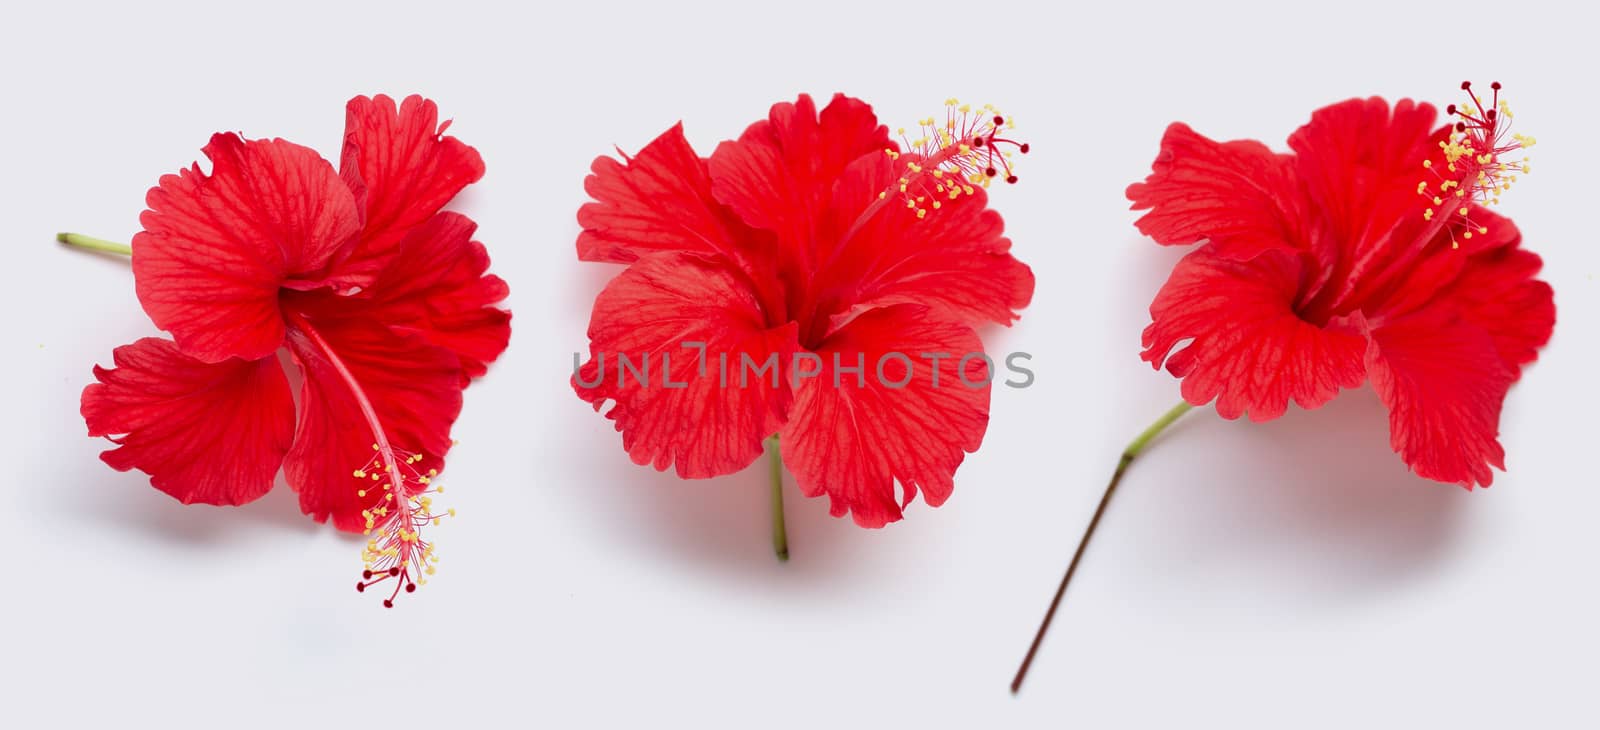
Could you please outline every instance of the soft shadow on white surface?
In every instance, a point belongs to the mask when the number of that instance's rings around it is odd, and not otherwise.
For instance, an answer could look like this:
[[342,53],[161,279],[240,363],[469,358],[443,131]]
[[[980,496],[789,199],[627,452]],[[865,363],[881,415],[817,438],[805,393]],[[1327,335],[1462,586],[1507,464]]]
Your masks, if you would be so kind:
[[724,573],[731,578],[783,570],[787,580],[799,579],[835,580],[851,553],[866,549],[870,537],[845,518],[830,517],[826,498],[806,499],[799,493],[790,477],[785,478],[784,496],[791,560],[781,565],[774,555],[770,539],[770,486],[765,455],[757,464],[738,473],[713,479],[684,480],[671,473],[633,464],[617,442],[613,453],[595,457],[593,482],[577,491],[585,493],[608,525],[595,525],[625,536],[632,548],[684,566]]
[[1248,592],[1263,601],[1305,609],[1332,610],[1404,589],[1448,565],[1469,499],[1484,496],[1417,477],[1387,447],[1387,413],[1372,391],[1364,389],[1348,392],[1317,411],[1293,410],[1283,418],[1264,424],[1222,421],[1209,409],[1194,412],[1133,466],[1122,488],[1140,493],[1135,499],[1120,499],[1111,524],[1143,523],[1148,541],[1138,549],[1151,577],[1164,582],[1167,589],[1200,601],[1208,591]]
[[196,504],[186,505],[150,486],[146,477],[138,472],[119,474],[106,467],[103,474],[59,485],[50,491],[42,507],[53,513],[52,520],[64,525],[80,524],[85,529],[111,529],[132,532],[141,538],[204,547],[225,544],[239,537],[242,528],[267,527],[276,531],[305,535],[321,532],[335,532],[331,527],[320,525],[300,511],[297,494],[286,484],[281,473],[271,492],[254,502],[236,507]]

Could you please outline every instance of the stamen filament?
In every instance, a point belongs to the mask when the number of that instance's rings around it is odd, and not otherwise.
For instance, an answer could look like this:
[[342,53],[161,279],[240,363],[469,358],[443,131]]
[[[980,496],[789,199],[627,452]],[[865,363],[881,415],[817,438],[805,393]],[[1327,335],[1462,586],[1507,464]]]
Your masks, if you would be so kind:
[[[431,544],[421,540],[421,529],[438,517],[431,512],[431,494],[440,490],[427,488],[436,472],[431,469],[425,476],[411,466],[424,458],[420,454],[404,453],[403,459],[392,445],[377,413],[359,382],[331,345],[304,316],[289,311],[286,316],[292,326],[307,338],[327,360],[347,386],[373,435],[373,459],[351,473],[362,485],[358,492],[363,498],[372,489],[382,489],[384,499],[374,507],[363,511],[369,533],[376,529],[379,533],[367,543],[364,557],[368,564],[362,575],[364,582],[381,571],[384,576],[357,585],[358,592],[392,577],[397,579],[394,589],[382,605],[390,608],[401,591],[413,592],[422,576],[431,573],[438,559]],[[408,484],[422,487],[414,493],[407,489]]]

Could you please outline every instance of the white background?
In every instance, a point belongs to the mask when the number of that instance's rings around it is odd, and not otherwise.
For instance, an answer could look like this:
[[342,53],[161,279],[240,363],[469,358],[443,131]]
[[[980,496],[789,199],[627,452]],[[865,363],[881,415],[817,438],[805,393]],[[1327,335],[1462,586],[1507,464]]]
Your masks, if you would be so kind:
[[[14,3],[0,28],[4,354],[0,692],[6,725],[273,726],[416,718],[551,727],[1594,727],[1596,670],[1597,364],[1600,360],[1593,20],[1516,6],[1374,4],[1041,8],[1006,3],[873,5],[806,2],[643,6],[288,3],[170,8]],[[789,491],[793,561],[778,565],[769,550],[764,469],[693,483],[630,464],[609,424],[572,395],[566,380],[596,293],[617,269],[575,260],[576,212],[590,160],[617,145],[632,152],[680,118],[703,154],[797,92],[863,96],[892,127],[931,113],[948,95],[1002,106],[1033,146],[1017,185],[993,197],[1040,288],[1018,327],[985,333],[991,351],[1031,351],[1039,382],[1027,391],[996,388],[987,440],[959,471],[953,499],[880,531],[863,530]],[[190,163],[214,130],[289,138],[336,159],[346,98],[372,92],[429,94],[487,161],[488,176],[460,200],[513,290],[514,343],[489,376],[469,391],[446,483],[462,518],[435,532],[444,560],[437,580],[390,612],[352,590],[359,544],[308,521],[284,487],[245,509],[186,507],[95,458],[105,443],[86,438],[77,395],[114,347],[152,333],[125,262],[57,248],[58,229],[127,240],[157,176]],[[1555,338],[1508,399],[1501,429],[1511,471],[1476,494],[1414,478],[1388,449],[1385,413],[1369,389],[1265,425],[1223,422],[1208,410],[1189,416],[1132,469],[1020,697],[1005,689],[1123,443],[1177,398],[1177,382],[1137,358],[1148,303],[1179,253],[1140,240],[1121,191],[1146,173],[1165,124],[1178,118],[1215,137],[1258,137],[1276,146],[1318,106],[1367,93],[1453,102],[1461,79],[1504,81],[1521,130],[1538,136],[1534,172],[1503,205],[1545,260],[1560,312]]]

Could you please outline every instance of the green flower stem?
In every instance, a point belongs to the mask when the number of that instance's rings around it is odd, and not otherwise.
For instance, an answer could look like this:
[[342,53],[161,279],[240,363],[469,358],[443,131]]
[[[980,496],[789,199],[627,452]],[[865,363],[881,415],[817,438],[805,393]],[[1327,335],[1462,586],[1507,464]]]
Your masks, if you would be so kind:
[[1089,542],[1092,538],[1101,519],[1127,468],[1146,448],[1155,437],[1194,407],[1186,402],[1181,402],[1164,414],[1131,441],[1125,449],[1094,514],[1090,521],[1028,651],[1011,685],[1011,693],[1017,693],[1026,675]]
[[774,551],[779,561],[788,561],[789,553],[782,489],[784,469],[778,436],[774,435],[765,441],[769,452],[770,472],[772,489],[771,504],[772,538]]
[[75,233],[57,233],[56,240],[61,243],[83,249],[130,256],[132,255],[132,249],[129,245],[83,235]]

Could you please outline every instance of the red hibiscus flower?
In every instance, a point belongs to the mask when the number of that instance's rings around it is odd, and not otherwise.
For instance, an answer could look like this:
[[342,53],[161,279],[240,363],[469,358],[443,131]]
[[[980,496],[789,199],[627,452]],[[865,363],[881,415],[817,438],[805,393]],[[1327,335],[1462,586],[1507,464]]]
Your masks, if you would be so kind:
[[[1152,324],[1143,332],[1144,360],[1181,378],[1184,401],[1129,445],[1083,541],[1087,542],[1124,470],[1156,434],[1192,407],[1212,403],[1225,419],[1271,420],[1284,414],[1291,400],[1310,410],[1370,380],[1390,412],[1391,446],[1418,475],[1471,488],[1492,483],[1491,466],[1503,469],[1504,452],[1497,438],[1501,407],[1509,389],[1552,334],[1555,316],[1551,287],[1535,278],[1542,260],[1521,247],[1521,234],[1510,220],[1487,210],[1529,165],[1518,153],[1534,140],[1510,132],[1511,113],[1494,83],[1492,96],[1482,99],[1464,82],[1465,103],[1448,107],[1449,122],[1439,127],[1435,107],[1406,100],[1354,99],[1319,110],[1287,140],[1290,153],[1280,154],[1253,140],[1218,143],[1177,122],[1168,128],[1150,176],[1127,189],[1141,231],[1163,245],[1203,244],[1180,261],[1151,306]],[[1055,597],[1058,602],[1082,553],[1082,544]],[[1027,669],[1026,660],[1013,685],[1014,692]]]
[[[112,468],[147,472],[153,486],[186,503],[240,505],[265,495],[281,466],[305,513],[344,530],[371,532],[363,581],[397,579],[386,605],[432,570],[433,547],[420,538],[420,527],[435,520],[429,483],[442,467],[464,388],[507,346],[510,313],[491,306],[509,293],[502,279],[485,273],[490,262],[469,218],[440,209],[484,172],[476,150],[446,135],[433,102],[412,95],[401,103],[379,96],[352,98],[347,107],[347,130],[338,170],[312,150],[283,140],[246,140],[232,133],[216,134],[204,150],[213,167],[207,175],[197,166],[163,177],[151,192],[130,252],[139,300],[155,324],[174,339],[145,338],[114,350],[115,368],[95,368],[97,380],[83,391],[82,410],[91,436],[105,436],[119,445],[101,455]],[[303,375],[298,414],[278,352],[285,351]]]
[[[633,157],[596,159],[585,189],[595,201],[580,208],[579,259],[629,265],[596,299],[588,332],[590,358],[573,376],[578,395],[599,410],[605,402],[632,460],[694,479],[733,473],[751,464],[774,435],[803,495],[829,495],[832,513],[872,528],[897,520],[919,490],[933,507],[950,497],[956,468],[981,442],[988,416],[990,366],[984,359],[975,326],[988,321],[1009,325],[1031,298],[1034,281],[1030,269],[1012,257],[1000,215],[988,208],[985,189],[994,178],[1015,182],[1009,154],[1028,150],[1003,136],[1010,122],[990,108],[974,109],[949,101],[945,118],[923,120],[922,139],[896,144],[866,103],[838,94],[819,112],[809,95],[774,105],[766,118],[702,159],[675,125]],[[630,377],[628,357],[655,368],[653,378]],[[775,491],[776,524],[781,531],[781,496]]]

